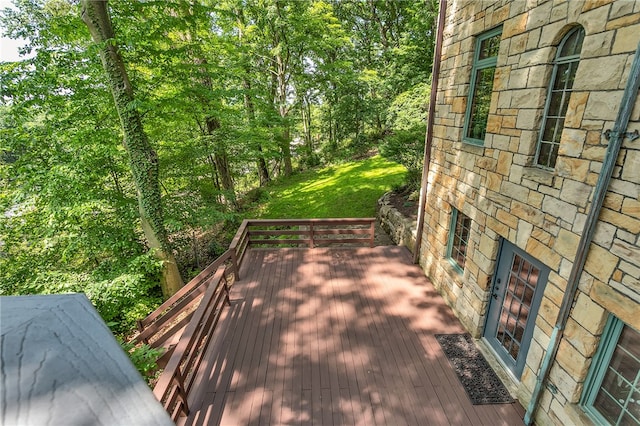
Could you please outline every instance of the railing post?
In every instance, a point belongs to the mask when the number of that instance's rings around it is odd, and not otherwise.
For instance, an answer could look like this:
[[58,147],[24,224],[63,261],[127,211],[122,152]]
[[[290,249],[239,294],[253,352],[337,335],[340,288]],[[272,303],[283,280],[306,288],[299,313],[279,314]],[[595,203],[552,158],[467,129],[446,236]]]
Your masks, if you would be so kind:
[[177,387],[179,395],[183,402],[183,413],[188,416],[189,414],[189,409],[186,391],[185,393],[184,381],[179,369],[177,369],[175,373],[174,379],[177,383]]
[[314,248],[314,227],[313,222],[310,222],[310,226],[309,224],[310,230],[310,243],[309,241],[310,248]]
[[375,245],[375,219],[371,221],[370,228],[370,246],[372,249]]
[[225,293],[227,303],[230,307],[230,296],[229,292],[228,283],[226,272],[226,269],[223,274],[223,286]]
[[[142,320],[137,320],[136,323],[137,328],[140,334],[141,333],[145,330]],[[148,338],[144,338],[140,341],[145,344],[149,344]]]
[[240,279],[239,269],[237,256],[236,249],[234,248],[231,253],[232,263],[233,265],[235,278],[239,281]]

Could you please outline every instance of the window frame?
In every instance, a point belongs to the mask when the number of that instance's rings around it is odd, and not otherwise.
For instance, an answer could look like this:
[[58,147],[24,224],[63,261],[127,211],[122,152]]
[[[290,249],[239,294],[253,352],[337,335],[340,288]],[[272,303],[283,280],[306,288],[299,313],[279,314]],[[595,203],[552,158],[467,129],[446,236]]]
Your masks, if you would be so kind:
[[[498,55],[488,58],[480,59],[481,47],[482,42],[497,35],[501,35],[503,31],[502,25],[478,35],[475,44],[475,52],[474,52],[470,83],[466,106],[463,130],[463,136],[462,141],[469,144],[480,146],[484,146],[484,139],[478,139],[468,136],[469,129],[471,122],[471,114],[474,101],[478,71],[490,68],[494,68],[494,82],[495,80],[495,69],[497,65],[497,61]],[[493,81],[492,83],[492,94],[493,92]],[[485,129],[485,138],[486,136],[486,127]]]
[[629,327],[638,333],[638,331],[626,324],[611,313],[608,318],[603,332],[601,336],[600,343],[591,365],[584,385],[584,389],[580,401],[580,405],[585,412],[596,424],[609,425],[609,421],[595,408],[594,403],[600,391],[604,379],[612,359],[624,327]]
[[[472,221],[471,218],[466,215],[455,208],[452,208],[451,220],[449,229],[449,233],[447,245],[447,250],[446,255],[447,259],[451,264],[456,271],[461,274],[464,273],[464,268],[466,264],[468,245],[471,232],[471,225]],[[464,264],[461,266],[453,256],[454,245],[455,235],[457,227],[457,223],[459,215],[461,215],[465,218],[469,220],[469,234],[464,242],[465,243]],[[461,237],[459,241],[464,241]]]
[[[584,41],[585,32],[583,26],[576,26],[568,31],[563,37],[557,48],[556,54],[553,63],[553,67],[552,74],[549,81],[544,108],[538,135],[534,160],[535,166],[544,170],[554,170],[557,159],[557,154],[553,161],[554,165],[553,167],[539,163],[540,155],[542,149],[543,139],[546,129],[549,116],[549,110],[550,108],[558,71],[561,65],[576,62],[576,72],[580,59],[581,53],[567,56],[560,56],[566,44],[576,32],[582,31],[583,35],[581,46]],[[563,89],[562,96],[568,96],[567,104],[571,96],[573,85],[569,90]],[[566,110],[563,119],[563,125],[559,130],[561,135],[564,129],[564,122],[566,119]],[[559,148],[560,141],[556,144]],[[552,141],[550,145],[556,145]]]

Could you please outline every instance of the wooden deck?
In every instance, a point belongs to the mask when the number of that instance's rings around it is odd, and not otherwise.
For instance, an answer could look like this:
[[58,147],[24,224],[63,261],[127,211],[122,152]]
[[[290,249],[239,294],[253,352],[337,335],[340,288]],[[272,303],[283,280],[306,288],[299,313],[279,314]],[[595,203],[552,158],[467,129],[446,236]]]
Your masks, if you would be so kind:
[[498,405],[472,405],[434,337],[436,333],[459,333],[465,331],[417,265],[412,265],[409,252],[403,247],[387,246],[371,248],[252,249],[244,261],[240,280],[233,286],[231,294],[232,303],[222,320],[219,335],[211,346],[206,363],[190,404],[190,416],[179,423],[191,425],[289,425],[293,424],[334,425],[436,425],[445,424],[468,425],[521,425],[524,411],[518,403]]

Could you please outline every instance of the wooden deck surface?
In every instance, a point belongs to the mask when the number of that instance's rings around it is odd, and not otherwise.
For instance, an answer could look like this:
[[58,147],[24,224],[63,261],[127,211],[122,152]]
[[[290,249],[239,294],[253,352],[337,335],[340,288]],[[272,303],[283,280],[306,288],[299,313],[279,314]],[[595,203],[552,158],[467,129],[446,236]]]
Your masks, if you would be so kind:
[[511,425],[522,424],[523,409],[518,403],[497,405],[472,405],[434,337],[436,333],[460,333],[465,331],[417,265],[412,265],[409,252],[404,247],[386,246],[371,248],[254,249],[247,254],[240,279],[232,289],[232,304],[222,320],[219,337],[211,347],[199,386],[190,402],[191,415],[179,423],[203,425],[445,425]]

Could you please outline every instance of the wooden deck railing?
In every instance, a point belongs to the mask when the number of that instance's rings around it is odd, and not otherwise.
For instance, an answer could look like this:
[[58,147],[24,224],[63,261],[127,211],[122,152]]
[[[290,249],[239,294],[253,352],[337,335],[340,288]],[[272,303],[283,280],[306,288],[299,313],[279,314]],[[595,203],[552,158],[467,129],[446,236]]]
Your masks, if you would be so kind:
[[165,408],[174,421],[182,414],[189,414],[188,396],[193,387],[197,374],[198,369],[203,359],[223,310],[224,301],[230,305],[229,292],[225,267],[221,265],[216,271],[209,283],[201,301],[184,331],[167,365],[160,376],[153,391],[157,399],[162,402]]
[[252,247],[294,246],[313,247],[341,244],[374,246],[375,218],[359,219],[302,219],[280,220],[243,220],[228,250],[147,317],[138,322],[139,334],[132,340],[137,343],[145,343],[154,348],[162,347],[168,350],[158,361],[158,366],[165,367],[152,391],[175,421],[178,417],[189,413],[188,398],[193,387],[199,366],[211,340],[223,310],[224,302],[230,303],[229,288],[233,280],[239,280],[239,268],[248,249]]
[[230,248],[237,253],[237,258],[241,261],[247,248],[255,247],[294,246],[311,248],[338,244],[363,245],[374,246],[375,226],[375,218],[346,218],[342,219],[283,219],[261,220],[244,220],[233,240]]
[[164,368],[167,364],[181,335],[192,316],[210,282],[209,278],[215,273],[220,266],[228,264],[228,276],[237,279],[237,263],[235,252],[228,249],[225,253],[209,265],[181,289],[145,318],[137,322],[138,334],[131,340],[135,343],[144,343],[153,348],[164,348],[166,352],[156,361],[159,367]]

